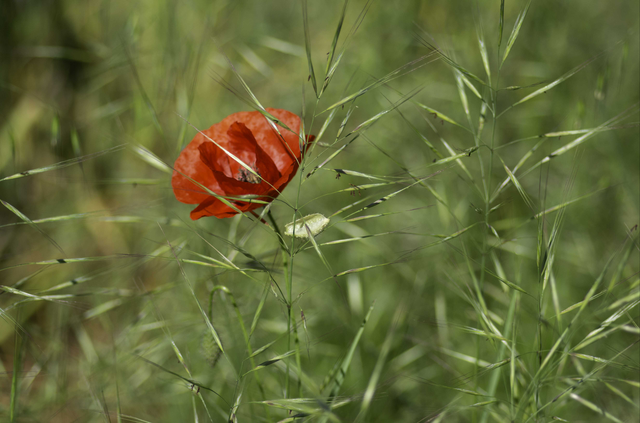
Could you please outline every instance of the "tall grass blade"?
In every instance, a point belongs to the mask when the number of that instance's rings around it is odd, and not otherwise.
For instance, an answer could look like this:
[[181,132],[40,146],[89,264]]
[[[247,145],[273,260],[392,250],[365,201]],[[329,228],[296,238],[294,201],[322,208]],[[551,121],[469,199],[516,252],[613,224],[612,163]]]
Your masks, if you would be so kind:
[[0,203],[17,216],[27,224],[42,234],[61,254],[66,255],[64,251],[56,241],[47,234],[35,223],[25,215],[13,206],[5,201],[0,199]]
[[109,153],[121,150],[126,146],[124,145],[120,145],[102,151],[71,159],[60,162],[53,165],[47,166],[41,168],[33,169],[25,171],[5,177],[0,179],[1,182],[8,180],[16,179],[41,173],[53,170],[61,169],[73,165],[82,163],[83,161],[92,159],[103,155]]
[[309,74],[309,79],[311,80],[315,95],[318,97],[319,93],[318,91],[316,78],[312,59],[311,55],[310,36],[309,26],[308,19],[308,13],[307,0],[302,0],[301,4],[302,4],[303,23],[304,29],[305,47],[307,60],[308,64]]
[[16,421],[18,414],[18,398],[20,386],[19,382],[21,378],[23,364],[24,342],[23,336],[16,331],[15,334],[15,342],[11,383],[9,411],[9,418],[11,423]]
[[531,0],[529,0],[524,9],[520,13],[517,18],[513,28],[512,32],[509,37],[507,43],[500,66],[501,68],[509,54],[519,34],[520,30],[528,11],[531,4]]

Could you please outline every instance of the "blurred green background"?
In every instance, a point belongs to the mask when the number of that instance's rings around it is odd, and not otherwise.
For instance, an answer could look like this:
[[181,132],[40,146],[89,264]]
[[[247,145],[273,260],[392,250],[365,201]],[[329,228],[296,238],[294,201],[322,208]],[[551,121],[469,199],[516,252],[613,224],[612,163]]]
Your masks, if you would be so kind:
[[[595,128],[621,114],[625,119],[519,180],[535,206],[531,211],[511,183],[492,205],[503,204],[489,216],[500,242],[480,224],[447,243],[421,248],[484,219],[483,170],[488,176],[489,148],[483,147],[463,161],[474,181],[454,162],[428,167],[438,158],[412,126],[447,157],[477,145],[470,132],[435,118],[412,101],[419,102],[468,127],[477,128],[482,102],[466,87],[470,116],[466,117],[452,68],[435,53],[420,66],[341,107],[306,164],[305,175],[345,143],[332,144],[348,111],[347,133],[414,90],[421,89],[412,99],[386,114],[326,166],[399,180],[398,184],[348,191],[344,189],[380,181],[319,170],[300,187],[301,214],[321,213],[328,216],[362,198],[377,199],[409,185],[407,170],[419,178],[443,170],[427,181],[435,193],[418,184],[365,214],[399,212],[371,220],[340,222],[367,202],[337,216],[318,242],[397,232],[343,244],[320,246],[331,272],[309,244],[294,258],[293,314],[299,325],[297,351],[304,375],[292,373],[291,391],[285,394],[285,362],[296,365],[295,355],[239,380],[233,370],[249,371],[245,342],[229,296],[215,294],[212,321],[229,355],[211,367],[211,341],[189,285],[206,312],[213,285],[225,285],[232,293],[248,329],[263,298],[267,298],[251,342],[253,349],[277,341],[256,359],[257,364],[287,351],[287,307],[270,290],[267,272],[252,272],[253,280],[236,271],[182,263],[187,282],[166,243],[180,248],[179,257],[206,262],[223,254],[245,269],[260,266],[224,241],[240,244],[285,287],[278,242],[262,225],[243,218],[188,220],[190,207],[175,200],[166,167],[145,161],[142,147],[170,166],[196,132],[184,119],[202,130],[249,106],[238,97],[248,97],[226,58],[265,107],[284,108],[304,117],[308,132],[317,135],[329,113],[312,116],[394,70],[432,51],[421,41],[427,40],[474,75],[486,80],[477,34],[483,32],[495,85],[497,68],[500,1],[349,1],[339,46],[348,41],[341,64],[317,107],[307,65],[301,1],[3,1],[0,8],[0,178],[112,149],[71,166],[0,182],[0,198],[12,207],[0,208],[0,283],[21,290],[0,295],[0,408],[4,421],[210,421],[224,421],[241,391],[237,421],[280,421],[296,414],[254,403],[258,401],[313,396],[312,391],[345,356],[371,304],[376,302],[339,393],[351,402],[334,411],[341,421],[355,421],[372,375],[380,377],[364,421],[509,421],[509,366],[489,372],[485,365],[496,362],[500,343],[465,328],[482,328],[472,289],[473,275],[479,278],[485,242],[497,246],[485,257],[490,269],[533,295],[519,297],[515,336],[524,367],[536,370],[537,326],[543,324],[542,349],[549,350],[574,314],[556,314],[583,299],[613,253],[617,252],[603,288],[622,262],[617,288],[584,311],[574,337],[579,341],[611,315],[613,304],[632,305],[615,324],[625,326],[580,352],[595,357],[617,360],[596,376],[635,383],[590,380],[572,397],[566,396],[532,420],[603,421],[602,409],[624,422],[638,415],[638,345],[618,354],[638,339],[638,244],[624,262],[625,242],[640,213],[638,3],[587,1],[533,2],[500,75],[499,87],[532,87],[498,92],[499,111],[595,57],[594,61],[550,91],[513,108],[496,122],[494,146],[551,132]],[[566,208],[553,270],[554,295],[547,293],[539,320],[535,213],[597,191]],[[330,0],[308,2],[310,52],[320,86],[344,2]],[[491,320],[502,330],[515,291],[488,275],[482,288]],[[599,361],[572,356],[544,384],[543,405],[567,387],[566,378],[585,376]],[[495,151],[511,170],[540,139],[532,138]],[[526,1],[505,1],[502,51]],[[549,138],[530,158],[524,170],[580,135]],[[292,211],[279,201],[270,209],[281,227],[292,220]],[[490,193],[508,175],[497,156],[493,162]],[[85,262],[12,266],[61,258],[96,258]],[[490,145],[493,126],[489,111],[479,145]],[[221,395],[199,390],[166,370],[197,381]],[[294,205],[298,191],[297,178],[282,196]],[[332,274],[385,263],[393,263],[331,279]],[[546,215],[546,237],[551,235],[555,214]],[[466,395],[456,388],[482,392],[485,396]],[[473,82],[486,100],[492,92]],[[361,15],[364,19],[352,36],[346,38]],[[439,139],[444,138],[453,150],[449,154]],[[532,376],[519,367],[523,381]]]

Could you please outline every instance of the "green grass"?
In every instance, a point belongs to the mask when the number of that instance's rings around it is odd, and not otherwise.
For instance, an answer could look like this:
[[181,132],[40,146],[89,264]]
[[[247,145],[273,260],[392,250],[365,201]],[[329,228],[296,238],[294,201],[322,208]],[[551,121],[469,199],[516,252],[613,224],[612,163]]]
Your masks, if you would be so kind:
[[[571,0],[562,2],[374,1],[123,2],[107,1],[29,3],[8,1],[0,5],[0,53],[0,218],[0,413],[2,421],[93,422],[485,422],[634,421],[640,411],[640,275],[640,195],[638,5]],[[289,109],[304,120],[304,133],[316,136],[296,176],[276,202],[257,211],[268,225],[251,215],[190,221],[190,207],[175,200],[170,183],[173,161],[192,137],[233,112],[270,107]],[[284,236],[286,225],[317,212],[330,219],[324,230],[293,224],[301,237]]]

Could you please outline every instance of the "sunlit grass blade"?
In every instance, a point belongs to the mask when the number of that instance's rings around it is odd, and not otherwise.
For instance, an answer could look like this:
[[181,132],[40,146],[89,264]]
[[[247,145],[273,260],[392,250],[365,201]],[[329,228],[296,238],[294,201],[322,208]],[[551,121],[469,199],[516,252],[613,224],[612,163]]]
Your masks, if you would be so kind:
[[291,356],[295,354],[296,352],[294,349],[283,354],[274,357],[259,364],[255,367],[244,374],[241,376],[243,377],[253,372],[260,370],[273,364],[279,361]]
[[[327,59],[325,71],[325,76],[328,76],[329,70],[333,61],[339,38],[344,21],[349,0],[345,0],[343,6],[339,19],[337,27]],[[324,91],[324,85],[323,88]]]
[[[458,71],[454,69],[454,76],[456,80],[456,84],[461,102],[470,127],[472,128],[471,118],[469,109],[469,105],[465,90],[465,85],[463,81],[463,75]],[[475,86],[474,88],[473,92],[475,90]]]
[[276,38],[269,36],[265,36],[260,41],[263,46],[270,48],[277,51],[297,57],[305,57],[305,49],[295,44]]
[[595,195],[601,192],[610,188],[609,186],[604,188],[600,189],[585,195],[579,197],[569,201],[564,202],[560,204],[549,208],[545,210],[534,215],[531,219],[537,219],[543,216],[554,212],[562,209],[570,205]]
[[464,129],[469,132],[473,132],[470,129],[461,124],[460,124],[448,116],[442,113],[419,102],[415,102],[415,104],[433,114],[434,119],[440,119],[444,121]]
[[272,76],[273,72],[272,70],[266,62],[258,56],[255,51],[246,45],[239,43],[235,47],[239,54],[257,71],[265,77],[268,78]]
[[131,148],[140,158],[149,164],[157,169],[169,174],[173,171],[171,167],[167,165],[160,159],[146,148],[140,145],[132,145]]
[[2,178],[0,182],[20,178],[37,174],[53,170],[61,169],[70,166],[81,163],[86,160],[88,160],[123,149],[126,145],[120,145],[98,152],[60,162],[53,165],[47,166],[41,168],[33,169],[25,171]]
[[539,89],[532,93],[526,96],[510,106],[497,115],[497,119],[498,118],[508,111],[514,107],[532,99],[544,93],[555,87],[568,79],[583,69],[602,55],[604,53],[600,53],[571,70],[552,82]]
[[369,209],[378,205],[386,201],[407,190],[419,183],[441,172],[437,172],[433,174],[419,180],[399,190],[389,194],[367,205],[361,209],[352,213],[348,215],[345,219],[350,217],[365,210]]
[[519,34],[520,30],[528,11],[531,4],[531,0],[529,0],[523,10],[518,15],[512,31],[508,39],[506,47],[500,64],[500,68],[501,68],[509,54]]
[[491,85],[491,73],[489,60],[485,41],[484,36],[484,32],[481,24],[476,23],[476,36],[483,64],[487,78],[488,84]]
[[515,187],[529,209],[533,211],[535,207],[530,197],[523,188],[518,180],[512,172],[506,165],[502,159],[500,158],[504,168],[509,178]]
[[[519,176],[522,178],[545,163],[549,162],[553,158],[563,154],[580,145],[606,127],[623,120],[634,113],[637,113],[639,107],[639,103],[636,103],[625,110],[616,116],[608,120],[598,127],[593,129],[562,147],[556,150],[539,161]],[[524,155],[513,170],[514,174],[533,154],[546,140],[548,138],[543,138],[529,151]],[[494,192],[490,200],[492,203],[511,180],[507,177],[503,182]]]

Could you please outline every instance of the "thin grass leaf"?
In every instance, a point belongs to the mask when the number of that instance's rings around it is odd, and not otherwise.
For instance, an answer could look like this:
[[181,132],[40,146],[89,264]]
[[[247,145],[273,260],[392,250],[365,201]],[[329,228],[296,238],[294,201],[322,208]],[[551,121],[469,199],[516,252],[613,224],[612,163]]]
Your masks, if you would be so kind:
[[369,128],[381,118],[388,113],[396,109],[419,93],[422,89],[422,87],[418,87],[404,96],[394,104],[392,102],[392,107],[381,112],[372,117],[359,125],[348,134],[345,137],[345,138],[351,135],[365,130]]
[[451,156],[439,160],[427,166],[428,167],[439,165],[446,164],[450,162],[455,161],[465,173],[472,183],[474,180],[473,176],[461,160],[460,158],[469,157],[480,147],[472,147],[463,151],[462,153],[455,154],[455,152],[444,139],[441,138],[441,141]]
[[487,103],[484,100],[482,96],[473,83],[464,75],[458,71],[456,71],[457,74],[465,85],[466,85],[475,96],[482,101],[486,108],[487,107],[488,107]]
[[350,269],[339,273],[335,275],[336,278],[342,276],[353,273],[357,273],[361,272],[375,268],[382,267],[396,263],[394,262],[387,262],[385,263],[384,263],[373,265],[356,268]]
[[394,234],[401,234],[404,232],[396,231],[392,231],[388,232],[371,234],[355,237],[330,241],[319,244],[320,246],[333,245],[348,243],[370,238],[375,237]]
[[265,285],[261,299],[256,309],[252,323],[250,328],[249,337],[251,338],[256,328],[258,323],[265,303],[269,292],[270,283],[268,281]]
[[157,113],[152,103],[145,90],[136,68],[135,64],[127,46],[123,44],[123,51],[124,51],[135,81],[139,91],[145,104],[151,115],[153,123],[156,128],[161,135],[165,135],[159,121]]
[[293,355],[297,352],[294,349],[283,354],[276,356],[269,360],[263,362],[259,364],[255,367],[242,375],[242,377],[246,376],[246,375],[264,368],[269,366],[292,355]]
[[373,302],[364,318],[360,327],[356,333],[345,356],[327,376],[320,390],[322,393],[331,383],[331,388],[329,392],[329,397],[336,397],[338,394],[343,383],[350,366],[357,347],[364,331],[364,329],[370,317],[375,305],[375,302]]
[[358,213],[376,206],[388,200],[405,191],[419,183],[441,172],[437,172],[433,174],[419,180],[401,189],[379,199],[367,205],[361,209],[350,214],[344,219],[346,219]]
[[359,137],[359,134],[347,141],[346,143],[333,153],[324,161],[319,165],[315,166],[312,171],[311,171],[306,175],[306,179],[307,179],[314,174],[317,170],[322,168],[323,167],[337,156],[356,139]]
[[107,301],[87,311],[83,315],[84,320],[89,320],[120,306],[125,302],[120,298],[108,301]]
[[590,332],[574,349],[574,351],[577,351],[592,343],[596,336],[629,311],[635,307],[640,304],[640,300],[637,300],[621,308],[600,324],[598,328]]
[[427,137],[420,132],[416,127],[416,126],[411,123],[398,109],[397,111],[403,119],[413,130],[425,143],[434,154],[440,159],[444,158],[444,155],[437,150],[427,138]]
[[574,393],[570,393],[570,398],[578,402],[596,412],[609,420],[613,421],[617,423],[623,423],[623,422],[605,410],[601,408],[595,404],[585,399]]
[[[346,50],[349,45],[353,35],[355,34],[362,23],[373,1],[374,0],[367,0],[360,13],[354,22],[350,31],[347,35],[341,49],[341,51],[338,56],[330,67],[328,61],[327,66],[328,71],[325,72],[325,78],[318,99],[323,94],[331,81],[341,61],[345,54]],[[337,32],[335,41],[337,41]],[[330,55],[334,55],[333,51]],[[345,10],[346,8],[346,1],[345,3]]]
[[263,46],[270,48],[277,51],[297,57],[305,57],[305,50],[304,48],[286,41],[269,36],[265,36],[260,41]]
[[388,355],[397,329],[402,323],[406,314],[406,309],[402,303],[397,308],[380,351],[377,361],[370,378],[362,400],[360,410],[355,420],[356,423],[364,421],[369,410],[372,401]]
[[217,332],[201,305],[193,288],[178,258],[175,250],[167,238],[162,227],[159,223],[158,225],[159,227],[176,261],[180,270],[182,276],[186,284],[188,289],[192,296],[208,329],[215,340],[218,346],[227,359],[228,359],[224,348]]
[[498,54],[500,51],[501,43],[502,43],[504,24],[504,10],[505,0],[501,0],[499,18],[499,26],[498,47]]
[[18,414],[17,411],[20,380],[23,366],[24,341],[23,336],[16,332],[15,337],[15,341],[13,363],[13,369],[11,381],[11,388],[9,410],[9,418],[11,423],[15,422]]
[[[324,122],[314,141],[311,145],[306,154],[306,157],[311,157],[317,145],[325,145],[325,143],[321,143],[321,139],[322,139],[329,125],[333,120],[338,110],[339,109],[333,109],[327,117]],[[307,159],[303,163],[306,167]]]
[[[609,126],[626,118],[632,114],[637,113],[640,103],[636,103],[625,110],[621,113],[605,122],[597,128],[594,128],[582,136],[562,147],[556,150],[538,162],[526,171],[522,173],[521,177],[525,176],[545,163],[549,162],[553,158],[565,153],[570,150],[578,146],[590,138],[597,133],[601,131],[601,129]],[[514,174],[546,140],[546,138],[539,142],[528,152],[522,158],[516,166],[513,171]],[[506,178],[501,185],[497,188],[492,196],[490,201],[493,202],[510,181],[510,179]]]
[[439,49],[431,43],[422,37],[418,36],[419,41],[426,47],[436,54],[442,59],[449,65],[460,72],[464,75],[489,88],[491,88],[487,83],[466,69],[446,55]]
[[381,213],[378,214],[361,216],[353,218],[346,219],[343,221],[348,222],[352,222],[371,219],[397,214],[409,212],[419,210],[426,208],[433,207],[431,206],[424,206],[426,207],[421,207],[413,209],[400,211]]
[[440,388],[452,390],[465,394],[475,396],[487,396],[480,393],[471,390],[442,385],[431,382],[428,380],[420,378],[421,379],[415,379],[419,381],[419,382],[428,384],[428,385]]
[[66,255],[64,251],[56,241],[45,232],[41,228],[25,215],[13,206],[5,201],[0,199],[0,203],[17,216],[27,224],[42,234],[61,254]]
[[[554,356],[560,345],[561,345],[574,329],[574,326],[589,302],[594,295],[602,281],[606,273],[613,258],[613,255],[608,261],[600,275],[592,285],[585,297],[577,313],[569,324],[558,338],[540,365],[529,387],[523,396],[519,406],[518,415],[521,415],[527,398],[532,394],[532,388],[540,378],[549,362]],[[539,408],[537,412],[541,411]]]
[[374,180],[385,181],[389,181],[393,178],[385,176],[378,176],[364,173],[356,171],[345,169],[339,169],[336,168],[332,169],[322,169],[330,172],[335,172],[336,174],[352,176],[361,177]]
[[278,341],[277,339],[257,349],[248,357],[246,358],[253,358],[258,355],[270,348],[270,347]]
[[605,386],[618,396],[635,408],[640,408],[640,405],[639,405],[620,390],[609,383],[605,382]]
[[638,236],[632,237],[630,233],[629,238],[625,241],[627,245],[623,254],[623,256],[618,264],[616,271],[610,281],[607,291],[608,295],[612,291],[621,279],[624,270],[626,266],[631,255],[631,253],[634,249]]
[[238,52],[254,69],[267,78],[271,77],[273,73],[272,69],[268,66],[266,62],[259,57],[251,48],[244,44],[239,43],[235,47]]
[[308,19],[307,0],[303,0],[301,3],[302,5],[303,25],[304,29],[305,49],[307,58],[309,73],[309,79],[311,79],[315,95],[318,97],[318,91],[316,78],[313,64],[311,56],[310,35]]
[[[325,76],[328,76],[330,68],[334,58],[337,45],[338,41],[344,21],[349,0],[345,0],[343,6],[338,23],[337,27],[327,59],[325,71]],[[324,85],[323,88],[324,91]]]
[[[184,381],[191,385],[193,387],[197,387],[213,393],[222,400],[229,406],[230,405],[222,396],[212,389],[204,385],[199,382],[189,378],[186,378],[156,363],[141,356],[133,354],[135,357],[163,371]],[[178,350],[179,357],[181,355]]]
[[345,97],[321,112],[316,115],[320,115],[324,113],[356,99],[369,91],[387,83],[403,75],[402,72],[406,70],[405,74],[412,72],[425,65],[431,63],[431,62],[419,64],[432,55],[425,55],[400,67],[356,92]]
[[531,0],[529,0],[524,9],[520,13],[517,18],[512,31],[507,42],[507,44],[500,64],[500,68],[501,68],[509,54],[519,34],[520,30],[528,11],[531,4]]

